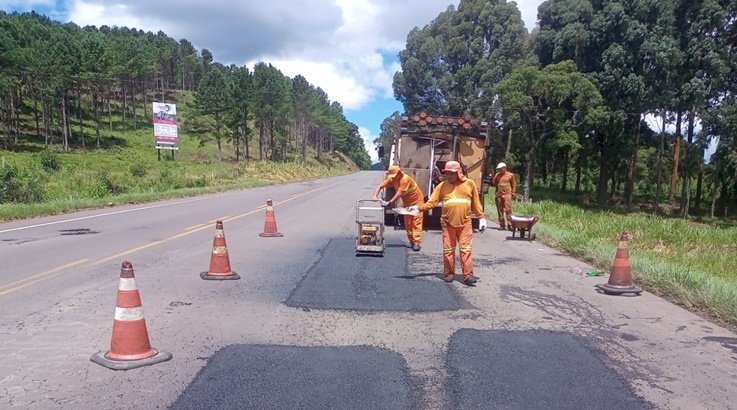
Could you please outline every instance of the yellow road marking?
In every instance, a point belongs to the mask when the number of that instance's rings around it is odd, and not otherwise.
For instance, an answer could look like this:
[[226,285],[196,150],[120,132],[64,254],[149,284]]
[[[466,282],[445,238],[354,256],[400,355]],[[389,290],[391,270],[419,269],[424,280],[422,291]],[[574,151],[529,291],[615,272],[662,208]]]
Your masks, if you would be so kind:
[[[94,266],[105,263],[111,260],[116,259],[128,255],[137,251],[149,248],[154,246],[168,241],[170,239],[163,239],[131,249],[99,260],[92,263],[90,266]],[[190,231],[187,233],[196,232],[194,231]]]
[[206,224],[199,224],[183,229],[186,231],[194,229],[202,226]]
[[229,217],[228,219],[224,219],[221,221],[225,222],[228,222],[236,220],[241,218],[261,211],[265,209],[265,205],[256,209],[233,217]]
[[23,279],[2,287],[0,287],[0,296],[16,291],[41,281],[60,275],[67,269],[71,267],[83,264],[90,259],[85,258],[56,268],[30,277]]
[[[68,268],[86,263],[90,259],[84,259],[55,268],[52,270],[35,275],[10,284],[0,288],[0,297],[41,281],[60,275]],[[89,267],[103,264],[115,259],[149,248],[207,229],[211,223],[206,224],[201,224],[186,228],[183,232],[167,238],[136,247],[96,261],[89,264]],[[278,202],[274,202],[274,205],[283,204],[303,196],[337,185],[338,184],[332,184],[294,195],[287,199]],[[236,216],[217,219],[224,221],[232,221],[261,211],[265,209],[267,205],[263,205],[255,209]],[[30,282],[22,283],[30,280]]]

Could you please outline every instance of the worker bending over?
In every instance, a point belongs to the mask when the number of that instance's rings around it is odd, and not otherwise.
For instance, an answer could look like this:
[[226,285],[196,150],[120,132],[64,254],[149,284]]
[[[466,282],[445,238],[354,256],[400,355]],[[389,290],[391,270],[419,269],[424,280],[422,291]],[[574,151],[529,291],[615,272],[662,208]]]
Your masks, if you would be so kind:
[[[373,199],[379,199],[379,193],[382,188],[393,187],[395,191],[394,196],[387,201],[382,201],[381,205],[386,206],[396,201],[401,197],[403,205],[407,207],[420,204],[423,200],[423,194],[416,182],[412,177],[404,173],[399,166],[395,165],[389,167],[386,173],[386,179],[380,184],[376,188],[373,195]],[[404,224],[409,242],[409,246],[415,251],[420,251],[421,246],[423,223],[423,213],[415,215],[404,215]]]

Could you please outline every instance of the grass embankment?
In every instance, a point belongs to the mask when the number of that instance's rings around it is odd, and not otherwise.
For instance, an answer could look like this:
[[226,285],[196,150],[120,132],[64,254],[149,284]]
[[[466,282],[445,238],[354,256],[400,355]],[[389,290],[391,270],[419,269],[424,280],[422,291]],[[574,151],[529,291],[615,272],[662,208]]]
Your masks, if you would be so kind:
[[733,224],[713,224],[699,223],[683,219],[649,215],[641,213],[621,214],[599,210],[586,210],[576,206],[546,200],[533,203],[514,203],[514,214],[538,215],[540,219],[533,230],[541,241],[561,249],[598,267],[608,270],[612,264],[620,234],[625,231],[630,233],[629,248],[633,279],[648,290],[692,310],[711,316],[737,327],[737,227]]
[[[214,142],[200,147],[199,140],[185,136],[181,137],[179,148],[173,161],[169,151],[162,151],[160,162],[154,149],[151,126],[137,130],[118,130],[114,139],[107,138],[102,149],[91,148],[64,153],[47,149],[34,141],[29,141],[16,151],[0,150],[0,194],[16,199],[0,204],[0,221],[59,213],[88,208],[187,196],[287,182],[313,179],[355,172],[358,167],[341,154],[323,154],[318,162],[312,155],[308,162],[292,162],[278,163],[257,160],[232,162],[232,148],[224,143],[224,162],[218,160]],[[94,140],[88,135],[87,146],[94,146]],[[251,157],[258,147],[251,146]]]

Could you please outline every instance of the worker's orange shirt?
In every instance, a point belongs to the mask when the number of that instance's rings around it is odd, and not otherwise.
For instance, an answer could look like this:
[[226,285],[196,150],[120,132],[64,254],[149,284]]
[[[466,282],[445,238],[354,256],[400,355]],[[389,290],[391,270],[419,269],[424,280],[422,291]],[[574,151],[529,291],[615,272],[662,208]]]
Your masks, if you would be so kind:
[[410,176],[404,173],[401,178],[388,178],[379,185],[383,188],[386,188],[392,185],[396,192],[400,192],[400,196],[405,207],[416,205],[420,204],[423,201],[424,197],[415,180]]
[[511,196],[516,194],[516,186],[517,186],[515,177],[512,172],[507,171],[502,175],[498,173],[494,177],[491,184],[496,187],[496,197],[505,196]]
[[426,203],[419,206],[420,211],[426,211],[436,206],[438,202],[442,202],[441,226],[461,227],[471,223],[471,211],[479,218],[484,218],[483,211],[477,187],[474,181],[468,178],[464,181],[453,184],[446,180],[440,183],[435,189]]

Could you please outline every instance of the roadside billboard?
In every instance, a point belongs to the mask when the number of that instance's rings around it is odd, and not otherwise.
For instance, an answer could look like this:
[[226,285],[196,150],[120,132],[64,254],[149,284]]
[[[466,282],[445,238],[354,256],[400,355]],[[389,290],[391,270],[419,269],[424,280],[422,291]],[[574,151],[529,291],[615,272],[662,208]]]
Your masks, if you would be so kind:
[[175,104],[171,104],[159,102],[153,102],[153,110],[154,136],[157,149],[177,149],[178,139],[177,117]]

